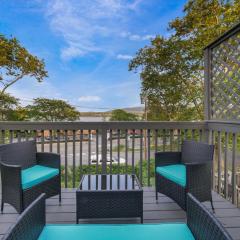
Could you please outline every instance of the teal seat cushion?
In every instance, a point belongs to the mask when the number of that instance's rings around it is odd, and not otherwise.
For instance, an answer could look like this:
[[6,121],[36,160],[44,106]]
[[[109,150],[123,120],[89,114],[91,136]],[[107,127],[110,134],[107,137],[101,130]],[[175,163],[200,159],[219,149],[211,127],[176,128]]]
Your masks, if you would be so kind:
[[22,188],[23,190],[34,186],[55,176],[59,174],[59,169],[52,168],[39,165],[35,165],[35,166],[25,169],[21,171],[22,179]]
[[178,164],[174,165],[171,165],[158,167],[156,168],[156,172],[168,179],[184,187],[186,186],[186,166],[182,164]]
[[46,225],[43,230],[38,239],[39,240],[103,240],[146,240],[150,239],[165,240],[194,240],[193,236],[187,225],[182,223],[176,223],[172,224],[135,224],[109,225],[105,225],[101,224],[95,225],[94,224],[90,225],[86,224],[78,225]]

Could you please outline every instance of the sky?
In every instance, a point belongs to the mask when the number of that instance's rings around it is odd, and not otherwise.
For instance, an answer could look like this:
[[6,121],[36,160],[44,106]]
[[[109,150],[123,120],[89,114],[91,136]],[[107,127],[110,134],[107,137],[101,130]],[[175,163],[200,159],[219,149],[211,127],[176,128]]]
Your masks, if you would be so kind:
[[49,77],[44,79],[43,83],[39,83],[34,79],[26,77],[8,89],[8,92],[19,98],[23,105],[31,104],[33,98],[43,97],[66,100],[81,111],[106,111],[111,109],[141,106],[140,99],[141,82],[138,74],[128,71],[129,62],[140,48],[150,44],[150,40],[157,35],[169,36],[168,27],[168,22],[178,16],[183,16],[182,10],[186,0],[0,0],[0,33],[8,37],[14,36],[33,54],[44,60]]

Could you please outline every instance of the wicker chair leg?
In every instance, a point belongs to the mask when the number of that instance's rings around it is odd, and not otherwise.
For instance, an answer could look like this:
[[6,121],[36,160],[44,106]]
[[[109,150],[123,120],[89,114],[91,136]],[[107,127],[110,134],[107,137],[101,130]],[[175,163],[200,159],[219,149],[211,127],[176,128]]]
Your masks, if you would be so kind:
[[59,205],[61,205],[61,191],[59,194]]
[[214,209],[212,197],[211,196],[211,200],[210,200],[213,213],[215,213],[215,209]]
[[4,203],[2,200],[1,205],[1,213],[3,213]]
[[156,189],[156,201],[158,201],[158,193]]

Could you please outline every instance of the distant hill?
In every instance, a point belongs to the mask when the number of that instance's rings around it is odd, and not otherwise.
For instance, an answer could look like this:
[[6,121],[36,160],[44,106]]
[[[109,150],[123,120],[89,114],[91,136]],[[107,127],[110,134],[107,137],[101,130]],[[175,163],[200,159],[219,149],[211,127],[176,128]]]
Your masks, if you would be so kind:
[[130,113],[139,114],[137,115],[145,113],[144,112],[144,107],[138,106],[140,107],[134,107],[122,108],[122,110],[123,110]]
[[[113,111],[108,111],[106,112],[80,112],[80,116],[85,117],[111,117],[111,112]],[[132,107],[122,108],[122,110],[126,111],[126,112],[135,114],[139,116],[142,116],[144,112],[144,108],[140,106],[141,107]]]

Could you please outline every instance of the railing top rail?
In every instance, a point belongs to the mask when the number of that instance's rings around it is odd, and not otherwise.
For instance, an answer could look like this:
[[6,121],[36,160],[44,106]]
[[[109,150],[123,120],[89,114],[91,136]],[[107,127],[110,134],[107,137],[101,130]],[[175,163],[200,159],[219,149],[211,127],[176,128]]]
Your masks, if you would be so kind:
[[0,122],[0,129],[3,130],[42,130],[46,129],[51,130],[60,130],[67,129],[65,130],[84,129],[101,129],[99,128],[108,129],[202,129],[206,127],[206,123],[203,121],[184,121],[180,122],[170,121],[148,121],[118,122],[22,122],[15,121],[11,122]]
[[219,121],[209,120],[211,121],[206,121],[207,125],[207,129],[219,131],[223,131],[235,133],[239,133],[240,131],[240,122],[238,121]]
[[234,35],[239,31],[240,31],[240,22],[239,22],[226,32],[216,39],[209,44],[204,48],[204,50],[209,49],[211,49],[215,47],[226,40],[227,39]]

